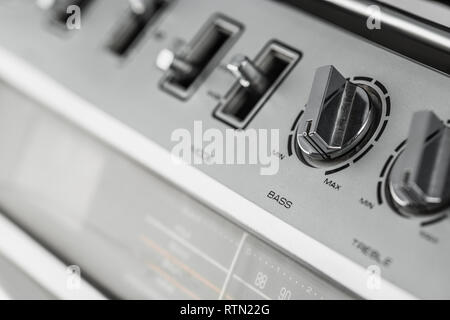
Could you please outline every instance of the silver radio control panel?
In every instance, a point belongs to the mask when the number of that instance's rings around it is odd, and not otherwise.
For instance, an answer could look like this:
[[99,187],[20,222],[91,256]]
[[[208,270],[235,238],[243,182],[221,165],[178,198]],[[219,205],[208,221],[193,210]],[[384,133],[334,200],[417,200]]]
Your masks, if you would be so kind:
[[[449,73],[450,32],[445,25],[416,20],[404,10],[382,2],[349,0],[315,1],[227,0],[160,0],[131,2],[115,0],[56,1],[59,5],[43,5],[44,1],[0,1],[0,123],[2,164],[0,205],[7,215],[68,261],[81,264],[95,283],[113,296],[159,298],[281,299],[308,298],[450,298],[450,222],[450,106]],[[357,28],[369,28],[369,22],[358,25],[366,8],[377,9],[393,18],[373,31],[350,30],[340,14],[350,9]],[[243,158],[226,156],[239,154],[239,145],[221,149],[232,137],[248,143]],[[409,49],[391,43],[406,29],[414,40]],[[81,8],[81,25],[69,25],[72,12],[66,11],[68,4]],[[419,51],[425,38],[430,51]],[[384,39],[383,28],[390,31],[391,38]],[[96,250],[102,253],[102,259],[94,259]],[[448,6],[438,5],[449,14]]]

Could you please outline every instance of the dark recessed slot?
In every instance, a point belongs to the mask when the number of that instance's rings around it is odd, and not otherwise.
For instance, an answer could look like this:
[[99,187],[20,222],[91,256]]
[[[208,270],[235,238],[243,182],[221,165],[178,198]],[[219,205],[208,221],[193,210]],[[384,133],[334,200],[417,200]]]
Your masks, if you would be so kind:
[[225,106],[223,110],[222,109],[223,114],[231,116],[239,121],[243,121],[250,113],[256,105],[260,99],[260,95],[254,93],[248,90],[240,89],[237,93],[233,95],[229,102]]
[[244,128],[258,111],[287,74],[297,62],[300,58],[300,54],[296,51],[287,48],[276,42],[273,42],[263,50],[259,56],[255,60],[255,64],[267,80],[267,90],[262,92],[252,90],[251,87],[242,87],[239,83],[235,83],[232,89],[226,97],[224,102],[219,105],[215,112],[215,117],[236,128]]
[[139,12],[135,10],[131,9],[127,16],[117,29],[112,38],[112,40],[108,46],[111,51],[120,56],[126,55],[142,36],[147,28],[154,23],[167,7],[170,1],[168,0],[153,1],[154,0],[144,2],[144,6]]
[[69,7],[73,5],[77,6],[79,7],[81,12],[82,12],[88,8],[88,6],[95,0],[59,0],[61,1],[56,1],[51,10],[52,11],[52,15],[54,22],[65,26],[67,21],[72,14],[67,12]]
[[187,90],[204,70],[217,53],[220,51],[233,34],[228,30],[224,29],[217,25],[214,25],[205,36],[192,51],[190,55],[191,59],[188,59],[194,68],[192,72],[186,77],[176,78],[178,77],[173,77],[169,82],[174,85],[178,86],[184,90]]
[[269,81],[271,85],[275,82],[286,69],[290,63],[290,59],[287,57],[282,55],[273,49],[267,56],[265,60],[262,62],[261,69],[265,74]]

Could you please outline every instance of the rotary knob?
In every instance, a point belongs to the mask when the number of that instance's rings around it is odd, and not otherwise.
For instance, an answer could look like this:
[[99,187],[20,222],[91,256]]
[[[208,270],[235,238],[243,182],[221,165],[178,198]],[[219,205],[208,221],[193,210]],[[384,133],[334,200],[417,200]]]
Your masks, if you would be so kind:
[[394,204],[399,211],[407,215],[418,216],[438,212],[450,207],[450,129],[432,111],[422,111],[414,114],[406,146],[395,163],[390,174],[388,186]]
[[317,69],[305,112],[299,123],[297,131],[297,144],[305,158],[320,162],[335,161],[358,150],[358,146],[367,138],[377,120],[380,103],[380,99],[369,87],[352,82],[339,73],[337,69],[332,66],[324,66]]

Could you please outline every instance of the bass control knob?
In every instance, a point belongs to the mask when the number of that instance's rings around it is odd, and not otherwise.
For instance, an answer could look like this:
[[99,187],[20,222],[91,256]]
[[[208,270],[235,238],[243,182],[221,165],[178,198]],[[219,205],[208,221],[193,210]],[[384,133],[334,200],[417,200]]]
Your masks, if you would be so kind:
[[392,201],[399,211],[405,214],[416,216],[441,211],[450,206],[450,130],[432,111],[422,111],[414,114],[405,148],[395,163],[391,171],[388,185]]
[[343,77],[334,66],[324,66],[317,69],[305,112],[299,122],[297,133],[297,144],[304,157],[310,160],[322,162],[337,160],[356,151],[376,123],[380,106],[380,99],[369,87],[354,83]]

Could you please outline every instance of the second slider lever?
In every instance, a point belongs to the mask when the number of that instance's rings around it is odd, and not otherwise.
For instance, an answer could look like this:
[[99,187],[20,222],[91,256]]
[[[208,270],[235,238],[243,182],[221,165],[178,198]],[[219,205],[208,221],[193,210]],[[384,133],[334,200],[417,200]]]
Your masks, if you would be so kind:
[[257,68],[249,58],[244,55],[239,54],[233,57],[231,61],[227,64],[227,68],[239,81],[240,85],[251,90],[255,91],[259,94],[263,94],[267,90],[269,86],[269,82],[267,78],[262,71]]

